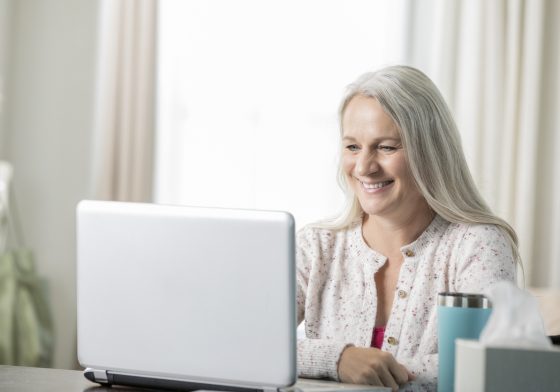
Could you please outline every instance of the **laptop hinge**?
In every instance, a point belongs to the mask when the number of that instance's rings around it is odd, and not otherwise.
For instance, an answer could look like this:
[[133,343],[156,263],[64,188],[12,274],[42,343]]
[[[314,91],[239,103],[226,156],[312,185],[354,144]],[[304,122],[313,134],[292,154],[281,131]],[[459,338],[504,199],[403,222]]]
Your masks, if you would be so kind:
[[108,376],[106,371],[104,370],[99,370],[90,368],[86,368],[84,372],[84,376],[89,380],[93,382],[102,383],[108,383]]

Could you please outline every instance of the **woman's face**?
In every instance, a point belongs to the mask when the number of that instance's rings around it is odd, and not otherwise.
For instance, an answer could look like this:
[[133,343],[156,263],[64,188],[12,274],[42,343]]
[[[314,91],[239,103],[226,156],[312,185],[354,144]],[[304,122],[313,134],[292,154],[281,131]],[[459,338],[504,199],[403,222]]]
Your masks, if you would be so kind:
[[356,94],[347,105],[342,117],[342,166],[349,185],[357,197],[364,212],[368,214],[393,218],[406,217],[411,215],[421,205],[424,200],[414,182],[408,166],[397,126],[390,116],[385,113],[377,99]]

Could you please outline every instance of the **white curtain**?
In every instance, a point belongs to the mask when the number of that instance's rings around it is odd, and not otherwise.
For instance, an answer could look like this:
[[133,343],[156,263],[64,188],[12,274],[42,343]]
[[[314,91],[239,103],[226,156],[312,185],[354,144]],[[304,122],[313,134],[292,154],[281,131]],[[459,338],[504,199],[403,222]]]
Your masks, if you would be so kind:
[[156,31],[156,0],[103,0],[100,9],[100,31],[95,142],[94,155],[94,174],[93,193],[95,197],[101,199],[135,201],[148,201],[152,200],[153,176],[155,91]]
[[13,173],[13,169],[10,163],[5,161],[0,160],[0,255],[6,250],[8,243],[8,214],[10,189]]
[[409,62],[425,70],[441,89],[456,117],[471,170],[484,196],[495,212],[513,225],[520,237],[520,249],[524,264],[526,285],[542,287],[560,287],[560,156],[556,153],[560,148],[560,136],[557,131],[560,125],[558,101],[560,97],[560,32],[558,21],[560,14],[560,2],[552,0],[422,0],[409,2]]
[[6,0],[0,0],[0,160],[5,156],[6,152],[5,143],[6,145],[5,128],[5,111],[6,77],[6,66],[8,62],[7,56],[8,50],[10,20],[8,16],[11,11],[11,3]]
[[[557,20],[560,13],[560,2],[551,0],[409,0],[409,47],[408,62],[426,71],[440,87],[456,116],[471,170],[484,196],[494,210],[514,226],[520,236],[520,249],[524,262],[526,283],[533,286],[560,287],[560,190],[560,157],[554,153],[560,149],[560,136],[555,131],[560,125],[558,105],[560,86],[559,68],[560,30]],[[151,200],[153,164],[154,80],[156,0],[105,0],[103,4],[100,51],[100,69],[97,124],[95,193],[98,198],[121,200]]]
[[403,0],[351,0],[339,2],[285,0],[281,1],[240,0],[234,2],[227,0],[197,1],[165,0],[160,3],[158,44],[158,142],[155,201],[165,203],[243,208],[274,209],[291,211],[298,227],[336,213],[343,205],[343,195],[336,183],[337,152],[339,148],[337,109],[345,87],[363,72],[378,68],[389,62],[403,62]]

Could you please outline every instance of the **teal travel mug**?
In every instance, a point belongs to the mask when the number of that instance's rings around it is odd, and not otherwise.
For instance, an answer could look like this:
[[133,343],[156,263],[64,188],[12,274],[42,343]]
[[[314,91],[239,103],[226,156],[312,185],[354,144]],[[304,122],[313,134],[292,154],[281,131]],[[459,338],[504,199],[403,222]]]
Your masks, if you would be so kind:
[[466,339],[478,339],[491,313],[491,308],[489,300],[484,296],[480,294],[454,293],[445,292],[438,294],[438,346],[439,358],[438,381],[438,392],[452,392],[454,388],[455,356],[455,340],[459,338]]

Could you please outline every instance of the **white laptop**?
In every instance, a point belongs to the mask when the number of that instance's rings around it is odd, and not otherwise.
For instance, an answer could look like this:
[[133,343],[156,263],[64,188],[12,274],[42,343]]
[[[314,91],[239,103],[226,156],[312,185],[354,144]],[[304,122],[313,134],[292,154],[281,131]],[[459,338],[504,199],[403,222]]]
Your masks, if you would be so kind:
[[87,379],[101,384],[134,386],[181,390],[274,391],[330,392],[343,391],[388,391],[388,388],[336,383],[329,381],[296,379],[295,250],[293,217],[285,212],[207,208],[117,202],[83,201],[77,207],[78,358]]
[[83,201],[77,206],[77,251],[78,357],[88,379],[98,383],[193,390],[204,389],[237,391],[277,390],[296,383],[296,341],[294,219],[289,213],[283,212],[185,207],[135,203]]

